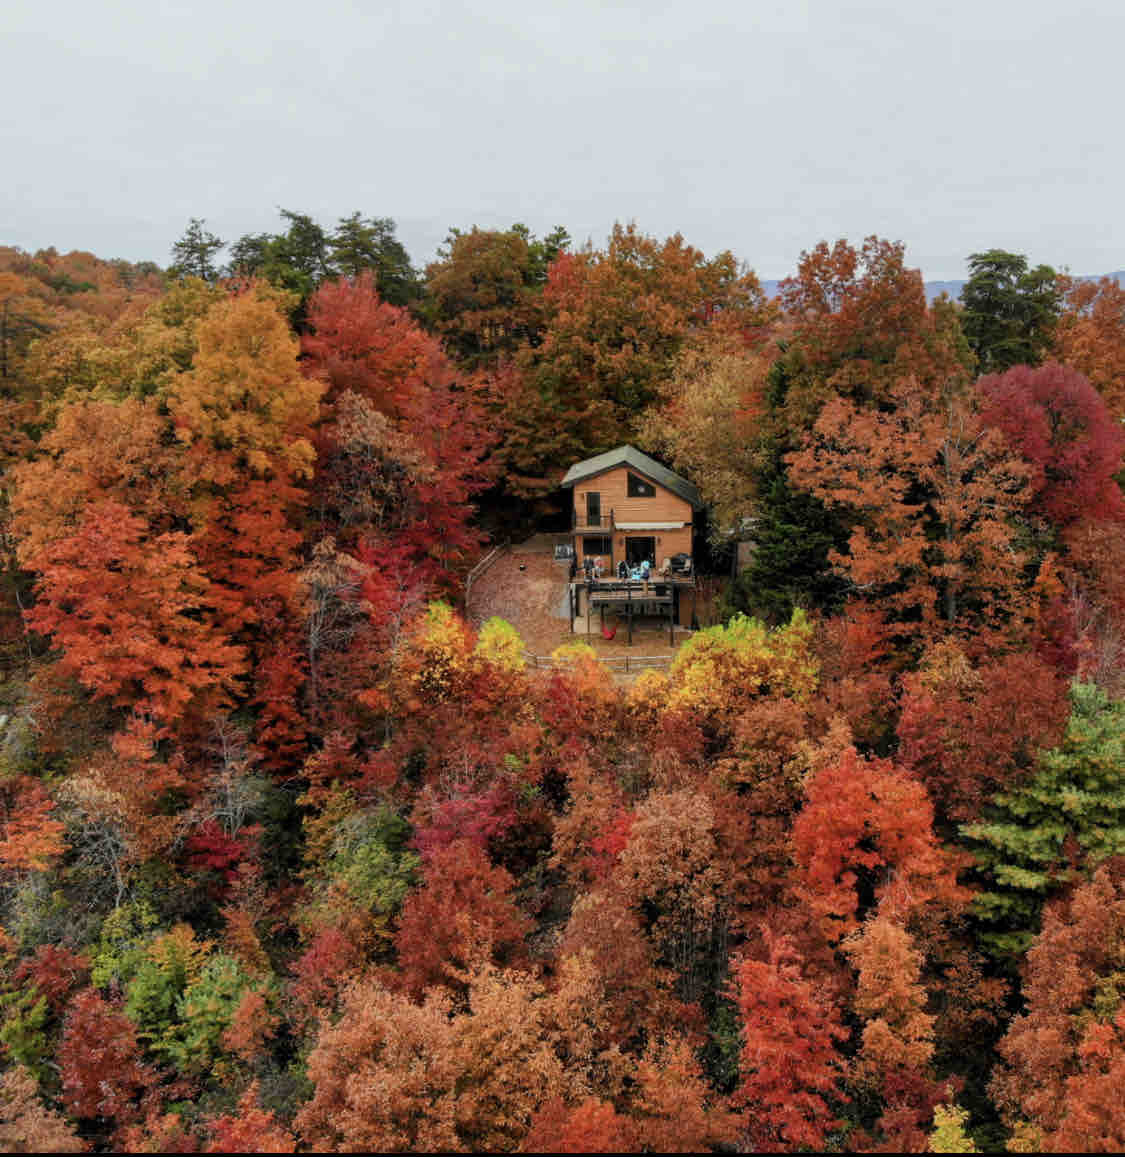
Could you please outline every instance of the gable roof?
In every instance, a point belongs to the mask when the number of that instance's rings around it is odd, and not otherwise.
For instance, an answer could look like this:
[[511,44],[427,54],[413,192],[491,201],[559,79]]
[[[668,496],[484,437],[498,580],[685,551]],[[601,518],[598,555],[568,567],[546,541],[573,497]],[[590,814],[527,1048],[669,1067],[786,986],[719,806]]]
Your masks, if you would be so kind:
[[569,487],[582,480],[621,466],[629,467],[646,476],[690,503],[695,510],[701,509],[703,505],[701,495],[696,486],[630,445],[624,445],[572,465],[562,479],[561,486]]

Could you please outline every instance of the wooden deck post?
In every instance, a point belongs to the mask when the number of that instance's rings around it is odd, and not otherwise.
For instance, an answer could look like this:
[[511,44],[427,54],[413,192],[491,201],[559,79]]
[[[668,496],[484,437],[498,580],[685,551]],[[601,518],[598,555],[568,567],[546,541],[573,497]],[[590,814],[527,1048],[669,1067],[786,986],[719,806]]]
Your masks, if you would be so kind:
[[633,639],[633,607],[631,595],[631,587],[627,587],[627,594],[628,618],[628,646],[631,647]]

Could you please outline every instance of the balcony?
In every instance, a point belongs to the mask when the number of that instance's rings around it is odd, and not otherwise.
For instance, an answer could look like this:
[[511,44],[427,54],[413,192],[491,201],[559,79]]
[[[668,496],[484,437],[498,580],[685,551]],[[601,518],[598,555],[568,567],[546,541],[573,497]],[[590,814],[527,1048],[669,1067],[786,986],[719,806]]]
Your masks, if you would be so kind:
[[585,511],[581,511],[576,508],[572,512],[572,528],[574,532],[582,533],[589,532],[605,532],[614,530],[614,512],[611,508],[608,514],[592,515]]

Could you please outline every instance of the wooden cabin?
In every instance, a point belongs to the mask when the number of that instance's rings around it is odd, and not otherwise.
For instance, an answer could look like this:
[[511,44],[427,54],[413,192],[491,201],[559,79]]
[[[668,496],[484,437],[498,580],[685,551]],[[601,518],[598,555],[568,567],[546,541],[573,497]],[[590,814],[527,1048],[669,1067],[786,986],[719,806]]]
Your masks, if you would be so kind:
[[[587,556],[598,560],[606,576],[616,575],[621,560],[632,569],[647,559],[653,572],[662,572],[664,562],[683,556],[692,561],[693,517],[703,506],[697,487],[628,444],[573,465],[563,478],[561,486],[573,489],[572,527],[576,564],[581,571]],[[691,564],[686,573],[695,571]]]
[[[573,630],[577,616],[584,614],[587,632],[594,609],[599,611],[603,623],[607,611],[626,620],[629,639],[632,643],[634,617],[657,618],[667,624],[670,639],[675,625],[687,626],[695,616],[694,588],[693,525],[695,513],[703,508],[698,488],[648,456],[627,445],[572,465],[562,480],[562,486],[573,490],[572,527],[577,582],[571,583],[570,614]],[[596,565],[596,571],[587,566],[587,560]]]

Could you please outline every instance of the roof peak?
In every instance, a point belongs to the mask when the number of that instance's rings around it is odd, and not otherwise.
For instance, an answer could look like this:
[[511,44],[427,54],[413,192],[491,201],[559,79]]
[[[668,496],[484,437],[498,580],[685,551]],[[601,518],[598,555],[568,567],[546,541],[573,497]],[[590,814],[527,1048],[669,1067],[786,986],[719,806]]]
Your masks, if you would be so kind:
[[623,465],[628,466],[648,475],[651,479],[680,496],[696,509],[702,509],[703,503],[699,490],[695,485],[630,444],[625,444],[576,463],[570,467],[562,479],[561,486],[568,487],[586,478]]

